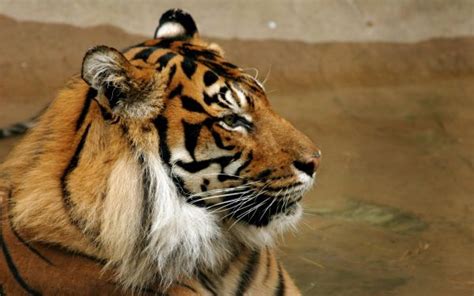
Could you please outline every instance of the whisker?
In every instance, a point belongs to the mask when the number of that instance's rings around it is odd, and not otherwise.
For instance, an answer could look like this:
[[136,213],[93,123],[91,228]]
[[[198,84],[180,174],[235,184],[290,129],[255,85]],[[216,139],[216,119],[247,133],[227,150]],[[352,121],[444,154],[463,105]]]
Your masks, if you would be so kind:
[[[260,203],[245,212],[239,216],[238,216],[236,220],[229,228],[229,230],[244,217],[252,211],[254,211],[254,213],[251,218],[252,219],[255,214],[257,209],[260,207],[264,205],[264,203]],[[267,192],[262,189],[253,197],[254,199],[261,195],[266,193]]]
[[272,66],[270,64],[270,67],[264,79],[261,83],[263,85],[265,85],[268,80],[269,77],[271,73]]
[[230,196],[236,195],[247,191],[243,189],[248,189],[248,187],[243,187],[236,190],[229,191],[223,192],[216,192],[215,194],[211,194],[203,196],[202,197],[198,195],[192,195],[188,197],[188,199],[199,198],[198,201],[202,201],[216,198]]

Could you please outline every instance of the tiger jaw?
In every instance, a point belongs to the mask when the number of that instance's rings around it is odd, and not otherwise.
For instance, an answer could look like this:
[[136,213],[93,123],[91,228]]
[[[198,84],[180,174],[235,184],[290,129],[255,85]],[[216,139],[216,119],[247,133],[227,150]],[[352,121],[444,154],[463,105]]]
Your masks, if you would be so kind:
[[[266,227],[278,217],[284,218],[294,216],[300,207],[299,203],[306,192],[312,185],[312,178],[306,182],[298,182],[285,186],[272,186],[267,184],[259,186],[246,185],[245,181],[242,185],[237,185],[233,187],[211,190],[191,195],[186,197],[187,202],[197,206],[206,208],[210,213],[218,215],[225,223],[229,223],[233,225],[239,223],[259,227]],[[256,182],[247,182],[251,184]]]

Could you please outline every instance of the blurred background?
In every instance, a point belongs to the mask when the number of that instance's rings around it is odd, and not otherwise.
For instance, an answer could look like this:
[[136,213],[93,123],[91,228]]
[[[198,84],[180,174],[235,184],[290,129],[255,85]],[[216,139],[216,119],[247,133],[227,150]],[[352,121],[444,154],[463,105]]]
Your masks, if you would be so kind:
[[[29,118],[48,104],[70,76],[80,71],[82,56],[89,47],[100,44],[121,48],[151,38],[160,16],[167,9],[177,7],[185,9],[193,15],[203,36],[220,44],[226,52],[228,59],[264,80],[269,97],[275,109],[308,135],[323,149],[323,159],[315,189],[305,197],[306,213],[298,231],[287,236],[281,244],[281,257],[305,295],[474,295],[474,0],[300,0],[224,1],[212,0],[176,1],[10,0],[0,0],[0,126]],[[0,141],[0,162],[4,159],[19,137]]]

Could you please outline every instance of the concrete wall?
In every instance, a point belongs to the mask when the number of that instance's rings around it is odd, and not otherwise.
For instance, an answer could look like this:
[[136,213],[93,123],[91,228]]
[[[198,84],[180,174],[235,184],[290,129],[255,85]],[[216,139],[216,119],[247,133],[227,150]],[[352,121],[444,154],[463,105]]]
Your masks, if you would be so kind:
[[230,1],[218,0],[95,0],[0,0],[0,13],[22,20],[65,23],[80,26],[91,26],[101,24],[108,24],[117,26],[129,32],[145,35],[151,35],[162,12],[169,8],[180,7],[192,13],[198,23],[201,32],[208,36],[226,38],[259,39],[265,38],[299,40],[310,42],[339,41],[391,41],[412,42],[434,37],[451,36],[474,36],[474,0],[234,0]]

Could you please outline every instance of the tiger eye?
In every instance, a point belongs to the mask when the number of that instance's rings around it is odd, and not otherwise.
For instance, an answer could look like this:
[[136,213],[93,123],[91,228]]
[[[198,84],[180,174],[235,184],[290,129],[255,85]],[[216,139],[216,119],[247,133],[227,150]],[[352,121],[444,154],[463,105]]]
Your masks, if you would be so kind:
[[234,127],[236,125],[238,117],[233,114],[231,114],[223,117],[222,120],[225,124],[231,127]]

